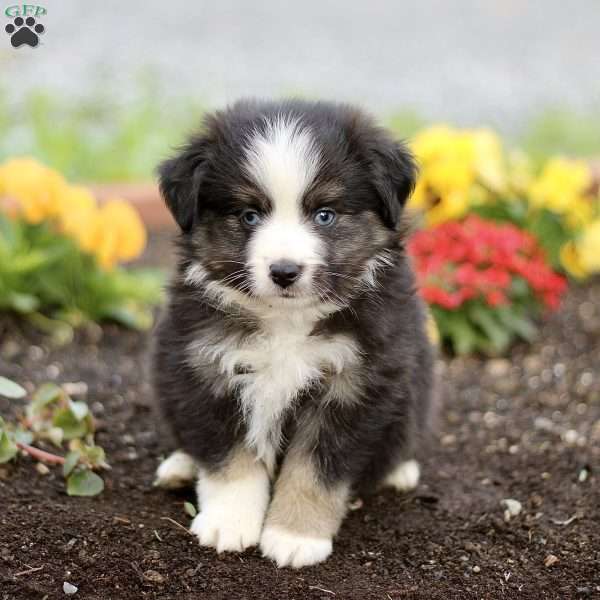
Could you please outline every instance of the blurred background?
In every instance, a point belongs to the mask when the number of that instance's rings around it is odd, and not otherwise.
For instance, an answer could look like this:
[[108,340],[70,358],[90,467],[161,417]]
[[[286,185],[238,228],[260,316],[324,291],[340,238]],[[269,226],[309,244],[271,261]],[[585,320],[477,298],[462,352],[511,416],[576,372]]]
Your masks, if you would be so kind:
[[[169,1],[95,2],[47,0],[41,5],[11,4],[2,4],[5,22],[0,54],[0,203],[21,218],[4,221],[5,238],[10,241],[0,256],[0,273],[7,282],[0,290],[0,307],[28,314],[40,310],[76,322],[85,319],[116,319],[127,324],[150,326],[150,313],[137,310],[146,298],[157,301],[157,284],[147,287],[116,266],[139,258],[149,265],[171,266],[173,255],[155,240],[157,230],[174,226],[155,186],[154,169],[200,122],[203,113],[243,98],[297,96],[355,103],[372,112],[399,137],[407,139],[420,165],[420,180],[408,206],[424,230],[411,247],[423,295],[431,306],[443,341],[459,352],[503,353],[516,337],[530,341],[534,327],[529,320],[557,307],[565,286],[563,274],[578,282],[600,272],[600,2],[580,0],[575,11],[557,0],[370,1],[306,0],[302,3],[229,0],[214,2]],[[17,17],[34,14],[45,29],[37,46],[14,46],[16,31],[25,26]],[[48,230],[70,248],[70,262],[44,237]],[[42,262],[31,261],[30,251],[41,245]],[[492,266],[486,256],[501,252]],[[89,278],[91,260],[98,278]],[[24,264],[17,278],[12,265]],[[459,247],[459,256],[443,250]],[[81,281],[73,275],[76,263]]]
[[452,3],[436,0],[415,2],[306,0],[300,3],[233,0],[206,2],[170,0],[80,2],[76,0],[45,0],[44,33],[38,48],[11,48],[7,37],[0,46],[0,158],[24,153],[33,155],[72,178],[88,181],[137,180],[150,177],[155,162],[196,122],[202,109],[222,106],[242,96],[272,97],[292,94],[354,102],[368,108],[406,137],[430,122],[446,121],[461,126],[491,125],[510,142],[519,145],[538,158],[555,153],[590,155],[600,152],[600,4],[595,0],[579,0],[574,10],[558,0],[464,0]]

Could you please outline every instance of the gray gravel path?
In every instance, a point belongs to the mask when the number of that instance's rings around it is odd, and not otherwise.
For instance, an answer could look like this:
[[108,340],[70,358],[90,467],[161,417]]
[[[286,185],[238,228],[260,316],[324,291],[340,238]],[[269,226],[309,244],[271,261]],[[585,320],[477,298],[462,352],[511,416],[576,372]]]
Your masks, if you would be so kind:
[[220,105],[243,95],[264,96],[293,92],[359,102],[384,115],[402,107],[413,108],[428,118],[449,119],[466,125],[485,121],[508,131],[543,106],[562,104],[577,110],[600,103],[600,2],[596,0],[470,0],[370,1],[303,0],[299,2],[244,0],[214,0],[210,2],[186,0],[88,0],[45,0],[47,31],[39,48],[11,48],[3,31],[0,41],[0,84],[18,97],[30,88],[42,86],[69,95],[78,94],[99,81],[126,97],[143,66],[155,69],[162,89],[169,93],[197,97],[209,105]]

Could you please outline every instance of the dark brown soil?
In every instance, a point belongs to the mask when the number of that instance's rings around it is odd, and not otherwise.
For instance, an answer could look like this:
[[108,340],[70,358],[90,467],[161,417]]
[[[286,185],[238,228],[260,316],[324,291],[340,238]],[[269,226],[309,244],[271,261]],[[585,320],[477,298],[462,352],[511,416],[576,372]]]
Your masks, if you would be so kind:
[[[28,327],[8,319],[0,322],[0,372],[29,386],[48,380],[87,383],[87,399],[100,423],[98,441],[106,450],[112,470],[104,474],[108,489],[96,499],[68,498],[59,469],[40,476],[32,460],[23,456],[15,464],[0,466],[0,600],[64,598],[63,584],[66,580],[80,588],[73,598],[102,600],[154,598],[211,599],[374,599],[559,598],[600,597],[600,281],[572,291],[562,310],[547,321],[535,346],[515,348],[508,360],[447,359],[444,377],[445,397],[434,442],[424,461],[424,480],[415,492],[402,496],[386,491],[367,499],[348,516],[335,543],[333,556],[323,565],[298,571],[279,570],[256,551],[218,556],[213,551],[201,548],[184,528],[190,522],[182,503],[193,498],[193,493],[174,494],[152,488],[153,473],[160,459],[170,448],[151,409],[151,393],[145,374],[147,337],[113,327],[79,333],[73,346],[56,349]],[[522,513],[505,521],[502,499],[517,499],[522,505]],[[0,398],[0,416],[9,417],[17,408],[16,403]],[[150,256],[166,261],[163,241],[152,246]]]

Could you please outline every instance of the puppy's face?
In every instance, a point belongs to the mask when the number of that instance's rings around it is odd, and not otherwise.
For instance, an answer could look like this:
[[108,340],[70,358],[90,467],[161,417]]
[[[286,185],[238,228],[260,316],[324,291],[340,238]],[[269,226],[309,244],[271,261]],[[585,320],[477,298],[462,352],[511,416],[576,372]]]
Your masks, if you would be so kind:
[[167,202],[182,230],[188,282],[209,286],[214,290],[252,297],[271,303],[276,300],[328,302],[343,305],[352,291],[371,281],[375,269],[385,258],[385,250],[397,244],[397,228],[402,207],[414,183],[415,170],[411,155],[359,112],[343,107],[295,102],[284,104],[239,103],[228,111],[208,118],[203,135],[190,141],[181,155],[163,164],[161,168],[161,188]]

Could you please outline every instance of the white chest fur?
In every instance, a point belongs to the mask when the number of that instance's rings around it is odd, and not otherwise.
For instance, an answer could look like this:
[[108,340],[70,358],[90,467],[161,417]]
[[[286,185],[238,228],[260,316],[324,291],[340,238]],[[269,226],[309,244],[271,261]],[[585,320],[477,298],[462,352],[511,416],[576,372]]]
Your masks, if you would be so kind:
[[229,335],[223,338],[204,338],[192,344],[189,350],[194,363],[209,361],[217,364],[230,389],[237,390],[247,428],[246,444],[253,448],[271,471],[274,466],[281,439],[281,431],[284,418],[301,391],[313,383],[322,379],[325,372],[332,375],[333,384],[329,396],[338,396],[350,390],[345,382],[352,382],[353,369],[358,363],[359,353],[356,343],[346,335],[310,335],[318,316],[317,312],[304,310],[271,313],[262,317],[260,331],[248,336]]

